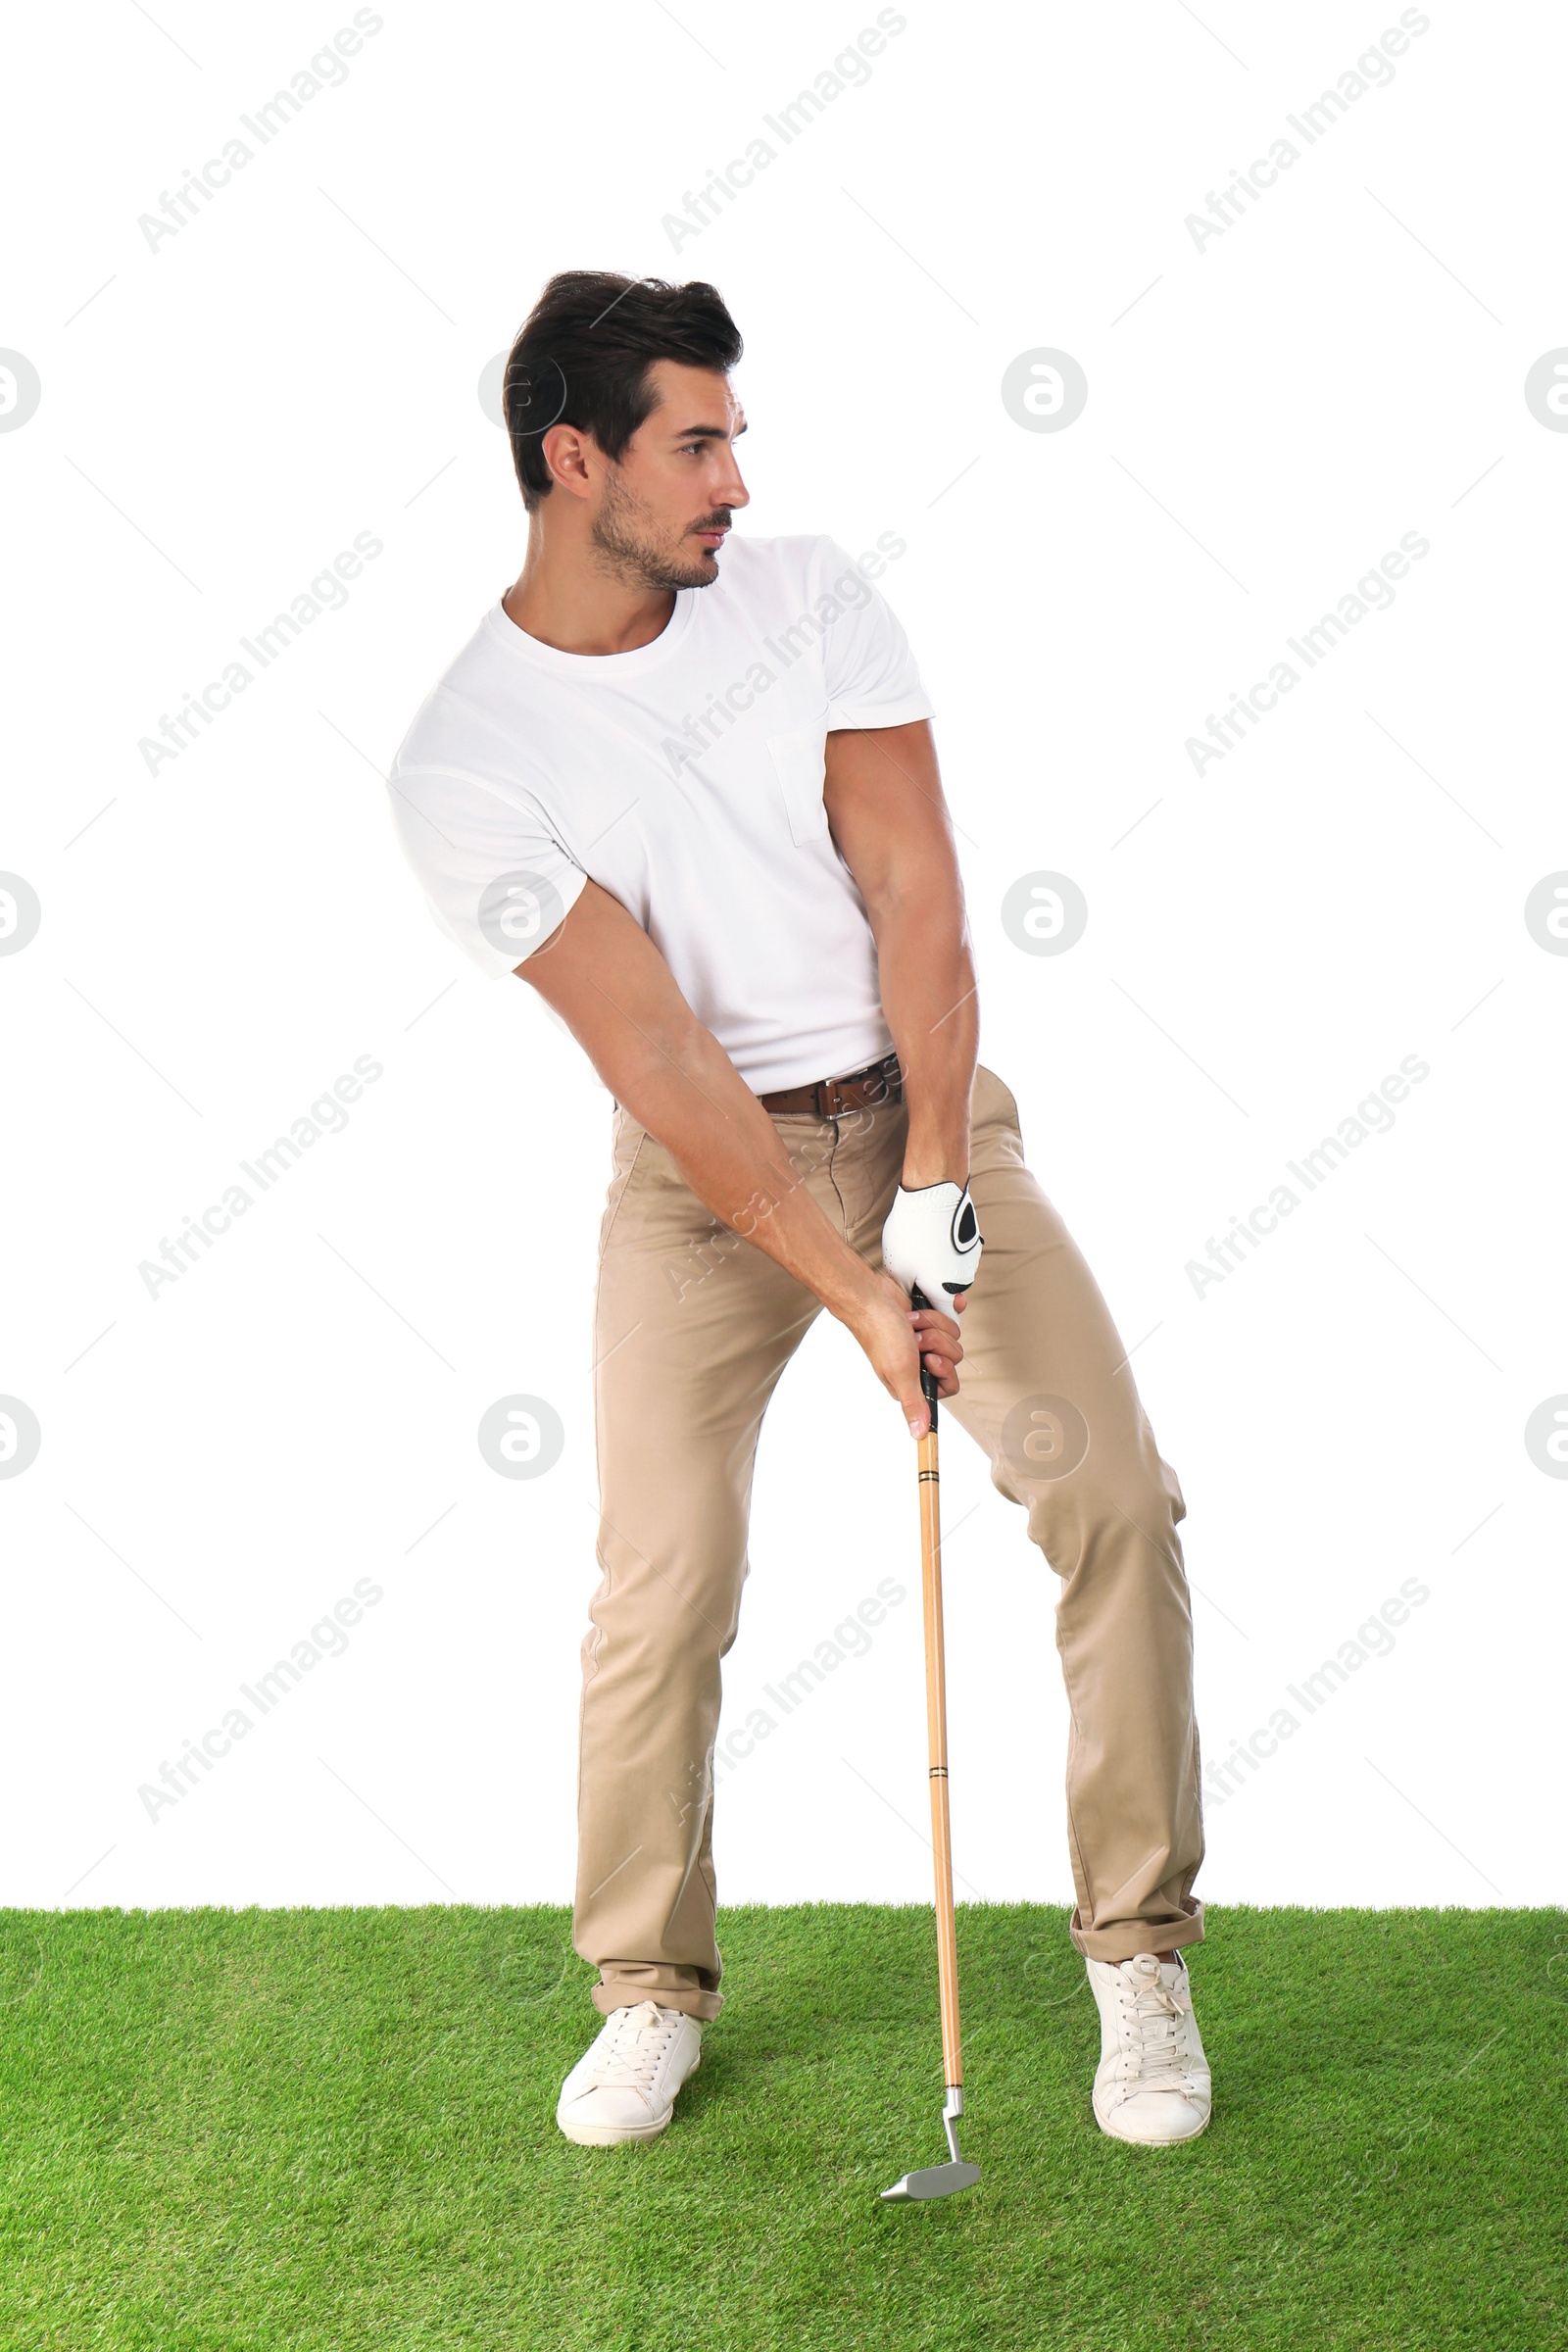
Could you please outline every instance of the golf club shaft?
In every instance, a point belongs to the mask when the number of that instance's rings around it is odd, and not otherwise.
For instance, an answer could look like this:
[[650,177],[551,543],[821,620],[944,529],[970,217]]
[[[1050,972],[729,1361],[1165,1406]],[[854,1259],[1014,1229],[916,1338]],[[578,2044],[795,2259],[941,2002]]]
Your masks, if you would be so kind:
[[[927,1685],[928,1745],[941,2022],[946,2084],[960,2089],[962,2082],[955,1911],[949,1797],[941,1561],[940,1492],[937,1385],[935,1376],[922,1366],[922,1388],[929,1405],[930,1427],[918,1446],[923,1604]],[[911,1294],[915,1306],[929,1303],[916,1287]]]

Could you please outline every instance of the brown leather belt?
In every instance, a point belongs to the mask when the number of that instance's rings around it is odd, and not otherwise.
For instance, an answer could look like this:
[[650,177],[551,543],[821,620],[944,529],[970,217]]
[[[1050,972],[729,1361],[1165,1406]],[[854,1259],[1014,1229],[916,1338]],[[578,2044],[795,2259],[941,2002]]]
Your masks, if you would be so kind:
[[850,1075],[763,1094],[758,1099],[769,1111],[786,1112],[811,1111],[819,1118],[834,1117],[847,1110],[879,1105],[903,1100],[903,1075],[896,1051],[877,1062]]

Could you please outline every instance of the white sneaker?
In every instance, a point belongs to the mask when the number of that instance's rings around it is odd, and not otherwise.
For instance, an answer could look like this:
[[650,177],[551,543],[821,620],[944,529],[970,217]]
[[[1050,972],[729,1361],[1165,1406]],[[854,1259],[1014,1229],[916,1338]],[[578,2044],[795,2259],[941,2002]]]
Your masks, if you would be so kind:
[[1161,1963],[1153,1952],[1143,1952],[1118,1965],[1087,1959],[1086,1966],[1102,2021],[1102,2054],[1093,2088],[1093,2108],[1101,2129],[1110,2136],[1142,2146],[1169,2145],[1199,2134],[1209,2121],[1212,2099],[1211,2075],[1200,2043],[1185,1961]]
[[659,2007],[652,1998],[611,2011],[600,2034],[564,2082],[555,2119],[564,2134],[579,2145],[606,2146],[653,2138],[669,2124],[677,2091],[700,2064],[702,2024],[681,2010]]

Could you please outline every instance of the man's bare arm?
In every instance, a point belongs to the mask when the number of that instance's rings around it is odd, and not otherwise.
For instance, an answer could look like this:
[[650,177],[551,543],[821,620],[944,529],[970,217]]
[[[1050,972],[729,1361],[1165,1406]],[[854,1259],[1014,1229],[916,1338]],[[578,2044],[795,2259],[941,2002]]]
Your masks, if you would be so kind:
[[718,1218],[786,1267],[851,1329],[916,1432],[928,1419],[918,1383],[922,1347],[944,1396],[957,1393],[954,1365],[962,1353],[952,1318],[912,1309],[893,1279],[871,1271],[830,1223],[790,1162],[772,1120],[710,1031],[695,1016],[653,940],[616,899],[590,880],[561,925],[516,970],[563,1018],[612,1095],[665,1150],[688,1187]]
[[978,1042],[976,981],[953,830],[942,790],[930,721],[924,719],[890,728],[836,730],[827,735],[825,803],[832,835],[859,889],[877,945],[881,1001],[905,1075],[908,1124],[903,1180],[909,1189],[945,1182],[966,1183],[969,1171],[969,1116]]

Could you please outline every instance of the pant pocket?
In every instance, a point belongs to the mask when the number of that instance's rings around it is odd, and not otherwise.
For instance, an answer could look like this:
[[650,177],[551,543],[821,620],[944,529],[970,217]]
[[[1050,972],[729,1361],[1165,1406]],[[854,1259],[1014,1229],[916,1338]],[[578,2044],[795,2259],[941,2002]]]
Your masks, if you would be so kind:
[[982,1064],[977,1064],[971,1107],[971,1124],[974,1129],[991,1124],[1004,1124],[1019,1132],[1019,1115],[1017,1102],[1011,1092],[995,1072]]

